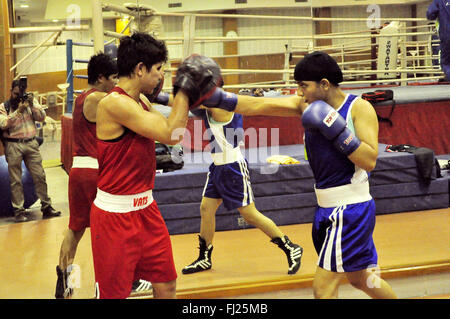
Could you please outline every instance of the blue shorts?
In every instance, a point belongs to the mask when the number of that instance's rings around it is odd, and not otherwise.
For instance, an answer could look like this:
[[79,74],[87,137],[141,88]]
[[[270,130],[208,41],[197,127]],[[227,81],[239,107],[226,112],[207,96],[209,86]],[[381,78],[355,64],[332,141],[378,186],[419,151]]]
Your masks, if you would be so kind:
[[312,235],[314,245],[319,257],[317,265],[328,271],[339,272],[351,272],[366,269],[377,265],[377,254],[372,236],[375,225],[375,204],[373,199],[366,202],[346,205],[330,208],[326,208],[318,207],[313,224]]
[[226,209],[230,210],[246,206],[255,201],[254,200],[251,186],[247,160],[243,159],[229,164],[219,165],[211,164],[209,170],[203,193],[203,197],[214,198],[221,198]]

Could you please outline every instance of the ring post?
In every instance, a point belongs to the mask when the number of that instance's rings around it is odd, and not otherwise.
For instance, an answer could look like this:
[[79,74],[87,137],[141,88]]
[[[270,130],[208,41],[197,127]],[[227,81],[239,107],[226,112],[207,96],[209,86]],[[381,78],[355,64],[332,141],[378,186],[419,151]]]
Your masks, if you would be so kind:
[[102,5],[100,0],[92,0],[92,19],[94,50],[94,54],[101,53],[99,52],[104,52],[104,34],[102,10]]
[[73,100],[73,66],[72,45],[72,40],[67,38],[66,43],[66,62],[67,66],[66,75],[67,73],[66,82],[70,84],[69,85],[67,89],[67,111],[68,113],[72,113]]

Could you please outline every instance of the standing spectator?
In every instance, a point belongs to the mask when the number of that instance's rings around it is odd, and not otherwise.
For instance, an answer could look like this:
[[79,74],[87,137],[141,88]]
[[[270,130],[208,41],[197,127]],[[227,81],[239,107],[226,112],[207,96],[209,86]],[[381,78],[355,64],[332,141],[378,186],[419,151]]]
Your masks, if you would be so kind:
[[16,222],[24,222],[29,220],[24,207],[24,194],[22,182],[22,160],[31,174],[33,179],[37,195],[41,201],[41,210],[44,218],[56,217],[61,215],[61,211],[56,211],[51,205],[51,201],[47,191],[46,177],[42,164],[42,158],[39,149],[39,145],[36,139],[36,130],[35,121],[43,122],[46,116],[46,114],[42,107],[30,96],[25,93],[26,87],[21,80],[14,80],[12,83],[11,95],[10,99],[0,105],[0,127],[3,140],[5,144],[5,155],[8,167],[11,191],[11,197],[12,205]]

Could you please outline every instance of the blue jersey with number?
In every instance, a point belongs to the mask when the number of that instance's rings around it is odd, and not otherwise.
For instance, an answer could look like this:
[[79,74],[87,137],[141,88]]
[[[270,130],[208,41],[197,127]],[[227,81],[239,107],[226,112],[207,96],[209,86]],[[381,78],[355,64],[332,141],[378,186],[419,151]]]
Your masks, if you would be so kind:
[[[315,178],[316,183],[315,187],[321,189],[339,186],[354,183],[360,183],[368,180],[368,173],[355,165],[344,155],[335,148],[332,142],[325,137],[317,130],[305,130],[305,145],[307,156]],[[351,113],[351,109],[357,97],[356,95],[348,94],[343,103],[336,111],[347,121],[347,127],[355,134]]]

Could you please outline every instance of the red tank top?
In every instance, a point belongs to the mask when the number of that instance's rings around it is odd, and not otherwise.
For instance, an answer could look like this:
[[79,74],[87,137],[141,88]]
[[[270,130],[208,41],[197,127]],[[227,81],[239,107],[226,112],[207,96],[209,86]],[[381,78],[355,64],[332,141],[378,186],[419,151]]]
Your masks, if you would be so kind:
[[84,102],[88,95],[92,93],[98,91],[93,88],[89,90],[84,92],[76,98],[75,103],[75,107],[72,114],[73,136],[72,152],[73,156],[89,156],[97,159],[96,129],[96,122],[89,122],[85,117],[83,113],[83,108]]
[[[155,141],[142,136],[125,127],[125,130],[122,136],[113,140],[97,140],[98,159],[99,165],[98,188],[107,193],[119,195],[130,195],[144,192],[153,189],[156,169],[155,146]],[[122,88],[116,86],[109,94],[113,92],[129,96]],[[147,107],[141,100],[140,103],[145,110],[148,111]]]

